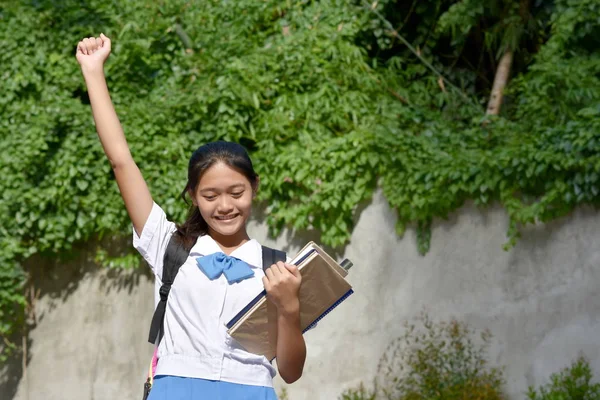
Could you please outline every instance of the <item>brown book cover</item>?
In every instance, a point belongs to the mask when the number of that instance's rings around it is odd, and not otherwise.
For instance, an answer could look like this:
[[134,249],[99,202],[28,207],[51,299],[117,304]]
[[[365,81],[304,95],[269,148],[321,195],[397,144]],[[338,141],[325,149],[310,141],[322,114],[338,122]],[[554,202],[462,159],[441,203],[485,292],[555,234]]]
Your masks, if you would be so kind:
[[[299,291],[301,328],[304,333],[313,327],[316,323],[350,295],[353,293],[352,287],[346,280],[347,271],[343,268],[321,248],[313,242],[309,242],[290,263],[297,265],[302,276],[302,283]],[[276,306],[266,299],[266,292],[263,291],[227,324],[229,334],[249,352],[264,355],[269,361],[276,357],[277,318]]]

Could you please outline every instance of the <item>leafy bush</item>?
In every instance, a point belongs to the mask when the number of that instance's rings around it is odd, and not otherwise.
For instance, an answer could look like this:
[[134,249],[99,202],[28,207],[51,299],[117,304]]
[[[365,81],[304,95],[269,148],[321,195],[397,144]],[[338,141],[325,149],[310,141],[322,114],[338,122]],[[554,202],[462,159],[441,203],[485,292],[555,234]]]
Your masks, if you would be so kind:
[[530,387],[527,394],[529,400],[600,400],[600,383],[592,383],[593,374],[588,362],[584,357],[580,357],[568,367],[562,370],[560,373],[552,374],[550,378],[550,382],[536,389]]
[[377,390],[373,389],[367,389],[361,384],[358,388],[354,389],[348,389],[344,391],[339,400],[377,400]]
[[379,365],[379,384],[383,398],[391,400],[503,400],[502,387],[504,383],[502,369],[488,366],[485,354],[492,335],[487,331],[482,332],[479,339],[480,343],[474,339],[474,332],[464,323],[453,320],[449,322],[435,322],[426,315],[422,314],[415,324],[405,324],[405,333],[389,345]]

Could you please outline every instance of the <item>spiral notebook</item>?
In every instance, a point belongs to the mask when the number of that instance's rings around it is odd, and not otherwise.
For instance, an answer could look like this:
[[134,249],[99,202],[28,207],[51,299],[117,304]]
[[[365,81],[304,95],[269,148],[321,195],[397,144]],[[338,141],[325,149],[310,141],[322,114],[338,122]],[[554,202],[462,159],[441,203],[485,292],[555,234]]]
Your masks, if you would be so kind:
[[[291,262],[298,267],[302,277],[302,283],[299,291],[301,328],[303,333],[315,326],[317,322],[324,317],[353,293],[352,286],[346,281],[347,271],[314,242],[309,242]],[[271,360],[276,357],[277,317],[276,307],[266,297],[266,290],[257,296],[227,324],[228,333],[249,352],[262,355]]]

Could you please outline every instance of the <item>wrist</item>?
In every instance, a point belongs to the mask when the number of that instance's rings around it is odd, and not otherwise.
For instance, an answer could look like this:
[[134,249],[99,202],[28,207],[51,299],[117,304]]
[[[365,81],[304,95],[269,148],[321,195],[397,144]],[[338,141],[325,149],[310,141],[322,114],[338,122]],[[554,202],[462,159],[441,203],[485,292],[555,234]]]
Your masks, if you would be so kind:
[[300,312],[300,303],[298,298],[296,298],[283,303],[279,308],[279,313],[281,317],[288,318],[299,318]]
[[85,79],[86,78],[104,77],[104,70],[103,65],[97,66],[87,66],[81,65],[81,69]]

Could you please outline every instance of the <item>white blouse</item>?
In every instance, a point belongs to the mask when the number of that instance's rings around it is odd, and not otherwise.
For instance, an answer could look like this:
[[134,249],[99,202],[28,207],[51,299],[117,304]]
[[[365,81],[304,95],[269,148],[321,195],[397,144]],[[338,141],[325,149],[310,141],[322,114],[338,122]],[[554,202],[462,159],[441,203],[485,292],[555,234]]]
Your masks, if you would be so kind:
[[[272,380],[277,372],[265,357],[246,352],[227,332],[225,324],[263,290],[262,248],[256,240],[249,240],[229,255],[247,262],[254,272],[254,277],[230,285],[223,274],[212,282],[197,266],[196,258],[222,251],[216,242],[206,234],[199,238],[186,261],[181,267],[172,285],[167,302],[164,324],[164,335],[159,345],[156,375],[168,375],[216,380],[242,384],[272,387]],[[157,279],[161,280],[164,253],[171,236],[176,229],[175,224],[167,220],[165,212],[155,203],[140,236],[133,232],[133,245],[149,264]]]

